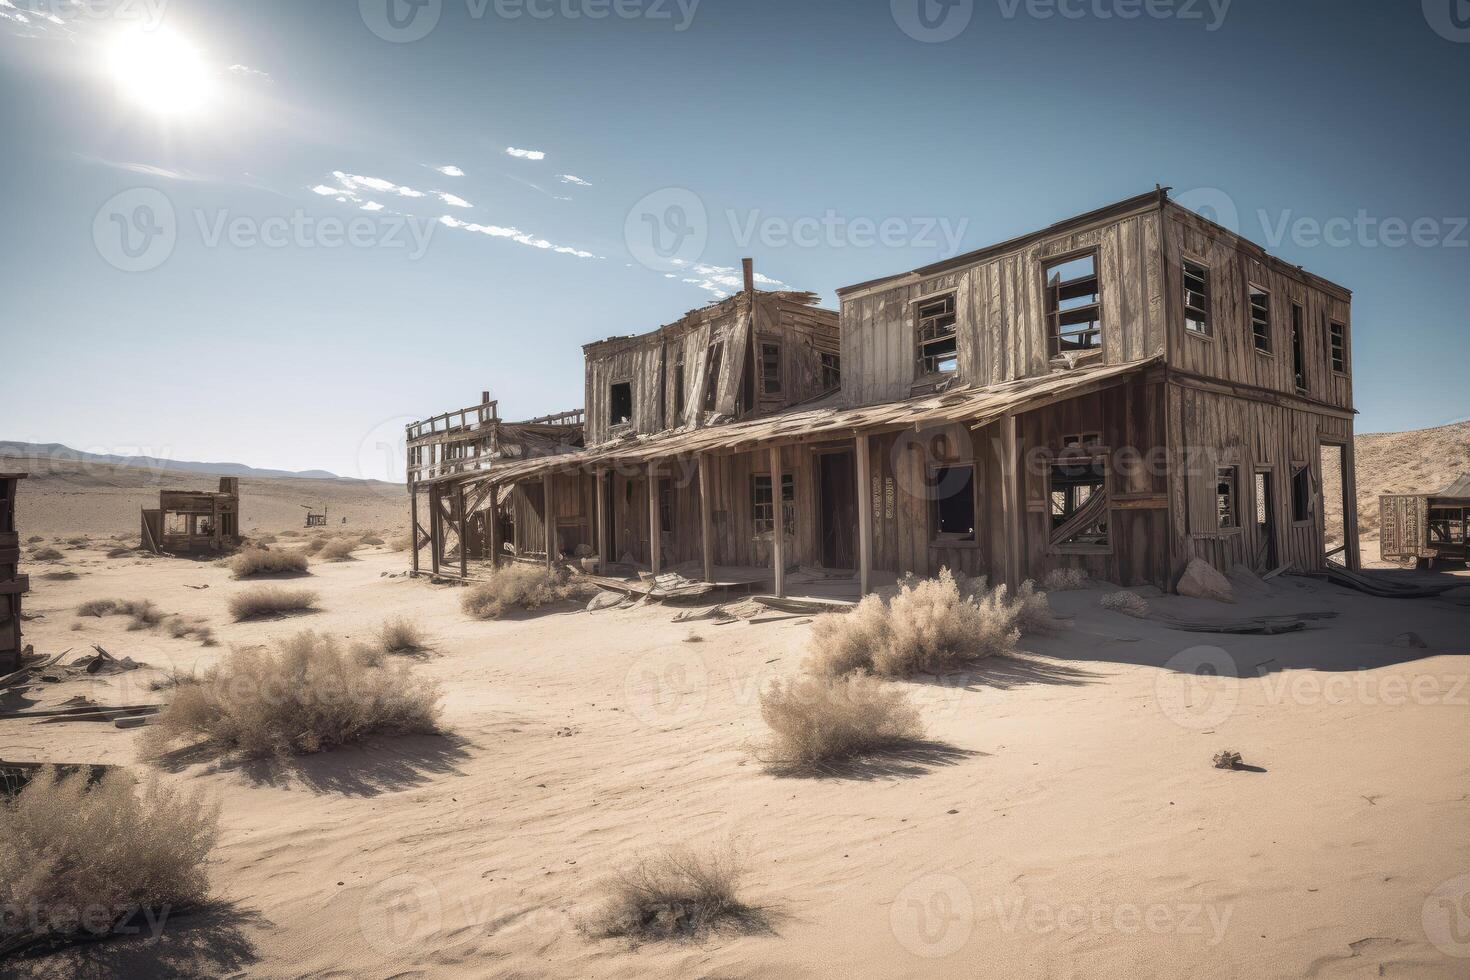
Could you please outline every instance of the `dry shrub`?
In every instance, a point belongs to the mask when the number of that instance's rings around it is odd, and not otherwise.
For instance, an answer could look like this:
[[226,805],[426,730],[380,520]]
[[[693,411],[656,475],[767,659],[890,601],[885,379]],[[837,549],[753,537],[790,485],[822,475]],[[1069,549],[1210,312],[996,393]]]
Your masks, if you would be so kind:
[[942,569],[937,579],[906,580],[889,603],[869,595],[850,613],[818,617],[814,626],[807,669],[820,676],[837,677],[859,669],[890,677],[946,672],[991,655],[1013,652],[1021,634],[1059,628],[1066,624],[1052,614],[1045,592],[1038,592],[1028,580],[1012,599],[1004,585],[987,591],[985,579],[956,578],[948,569]]
[[215,646],[215,633],[202,619],[194,618],[187,619],[179,615],[175,615],[166,621],[165,628],[171,637],[178,639],[187,638],[195,639],[205,646]]
[[132,617],[128,627],[128,631],[137,631],[154,627],[164,620],[166,614],[160,610],[149,600],[131,600],[99,599],[86,602],[77,607],[76,614],[80,616],[101,617],[111,615],[123,615]]
[[77,607],[76,612],[77,616],[85,616],[100,617],[112,614],[116,611],[117,601],[109,599],[99,599],[85,602]]
[[229,563],[234,579],[240,579],[258,575],[301,574],[307,572],[309,563],[306,555],[298,551],[290,550],[270,550],[260,547],[249,547],[234,556]]
[[382,546],[385,544],[384,539],[378,535],[369,533],[361,536],[359,540],[362,545],[371,547]]
[[80,536],[67,538],[65,542],[70,548],[77,549],[87,547],[90,543],[88,538]]
[[261,648],[236,649],[228,660],[176,685],[174,696],[143,736],[143,750],[150,755],[159,755],[177,740],[193,740],[248,757],[300,755],[349,744],[373,735],[425,734],[438,732],[439,692],[432,682],[414,676],[406,665],[384,667],[364,665],[342,651],[331,637],[305,631],[278,642],[274,651]]
[[44,542],[44,537],[37,535],[28,537],[26,541],[27,545],[32,545]]
[[892,749],[923,738],[924,732],[919,713],[901,690],[859,671],[838,678],[803,675],[774,681],[760,694],[761,715],[773,733],[758,753],[765,762],[784,768],[813,767]]
[[60,571],[58,572],[48,572],[41,574],[40,579],[48,581],[75,581],[81,577],[80,573],[73,571]]
[[266,546],[277,543],[278,537],[273,534],[264,534],[253,539],[254,543],[261,546]]
[[311,590],[288,589],[266,586],[258,586],[238,593],[229,600],[229,611],[236,622],[265,616],[308,611],[313,609],[319,595]]
[[764,927],[765,916],[761,910],[743,903],[738,895],[746,864],[731,844],[703,853],[679,847],[657,857],[648,857],[611,880],[606,908],[589,924],[595,935],[650,940],[694,938],[712,930],[731,928],[741,931],[754,931]]
[[47,547],[38,549],[32,552],[30,556],[31,560],[47,562],[58,561],[64,557],[61,551],[54,548]]
[[384,651],[390,653],[408,653],[425,649],[427,645],[424,635],[417,625],[402,617],[385,622],[377,633],[379,644]]
[[1071,568],[1054,568],[1043,577],[1042,588],[1048,592],[1080,590],[1088,588],[1090,583],[1090,579],[1087,573],[1081,569]]
[[350,559],[355,551],[361,546],[359,542],[353,539],[339,538],[326,541],[317,551],[318,557],[325,561],[345,561]]
[[116,547],[109,549],[106,553],[107,559],[116,559],[130,556],[134,554],[134,549],[129,547]]
[[1149,603],[1142,597],[1132,591],[1120,590],[1103,596],[1100,603],[1102,608],[1138,618],[1145,618],[1149,615],[1150,609]]
[[412,537],[408,534],[402,534],[393,537],[390,542],[391,549],[396,552],[405,552],[410,550],[413,544]]
[[54,768],[46,766],[12,799],[0,798],[0,906],[10,914],[0,920],[0,949],[29,941],[107,934],[114,925],[142,909],[176,912],[203,903],[208,895],[207,861],[217,838],[219,810],[199,793],[185,794],[152,777],[139,788],[127,774],[112,769],[90,786],[85,768],[59,779]]
[[535,609],[547,604],[571,598],[580,591],[576,586],[568,582],[564,574],[550,571],[541,566],[522,564],[510,564],[497,569],[489,580],[473,587],[461,600],[462,610],[471,617],[482,620],[497,619],[513,609]]

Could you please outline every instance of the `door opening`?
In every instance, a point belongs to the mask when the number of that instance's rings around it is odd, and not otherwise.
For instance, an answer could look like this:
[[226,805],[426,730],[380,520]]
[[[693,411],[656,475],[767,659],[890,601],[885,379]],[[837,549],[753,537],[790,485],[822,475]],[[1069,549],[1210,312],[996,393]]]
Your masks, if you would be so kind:
[[1320,447],[1320,463],[1321,481],[1324,561],[1346,567],[1348,563],[1347,540],[1345,517],[1348,511],[1345,490],[1347,482],[1345,477],[1346,455],[1342,446],[1337,444],[1323,443]]
[[856,567],[856,521],[855,460],[851,451],[821,453],[817,455],[820,491],[819,501],[822,557],[823,566],[830,569],[852,569]]
[[1264,574],[1276,568],[1278,564],[1276,537],[1276,508],[1273,473],[1269,470],[1259,469],[1254,474],[1256,546],[1255,569],[1259,574]]

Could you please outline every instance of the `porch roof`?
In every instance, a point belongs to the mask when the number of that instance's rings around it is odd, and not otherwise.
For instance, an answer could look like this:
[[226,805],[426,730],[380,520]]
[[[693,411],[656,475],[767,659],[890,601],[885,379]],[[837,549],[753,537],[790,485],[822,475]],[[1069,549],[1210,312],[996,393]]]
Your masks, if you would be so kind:
[[850,408],[829,404],[809,405],[768,416],[695,429],[683,429],[646,436],[631,436],[566,453],[514,460],[450,482],[473,484],[518,482],[548,473],[622,464],[633,465],[707,452],[740,452],[756,448],[901,429],[911,426],[964,421],[976,429],[1008,414],[1025,412],[1119,383],[1161,361],[1160,356],[1122,364],[1088,366],[986,386],[961,385],[943,392],[890,402]]

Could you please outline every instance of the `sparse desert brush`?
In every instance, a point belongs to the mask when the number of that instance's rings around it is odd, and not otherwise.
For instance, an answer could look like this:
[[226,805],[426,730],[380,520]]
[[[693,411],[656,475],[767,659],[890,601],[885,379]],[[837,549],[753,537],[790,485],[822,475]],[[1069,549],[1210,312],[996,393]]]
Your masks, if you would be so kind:
[[83,548],[91,544],[87,537],[76,536],[65,539],[65,543],[72,548]]
[[758,751],[763,761],[778,768],[803,769],[846,760],[895,748],[922,738],[924,733],[919,714],[902,690],[859,671],[835,678],[807,674],[774,681],[760,695],[761,714],[773,735]]
[[387,653],[405,653],[426,649],[426,640],[420,628],[414,623],[404,618],[400,617],[385,622],[378,632],[377,637],[380,645]]
[[82,616],[100,617],[115,613],[118,601],[109,599],[98,599],[85,602],[77,607],[76,614]]
[[326,542],[317,552],[319,558],[324,561],[345,561],[350,559],[355,551],[360,547],[360,543],[356,540],[345,538],[338,538]]
[[12,799],[0,798],[0,908],[9,912],[0,923],[0,951],[38,941],[105,935],[118,923],[142,909],[175,912],[202,904],[208,896],[207,862],[217,837],[219,808],[198,793],[185,794],[153,778],[138,787],[132,778],[119,770],[109,771],[90,786],[84,769],[59,778],[54,768],[45,767]]
[[497,619],[513,609],[535,609],[541,606],[570,598],[579,592],[578,587],[569,582],[563,573],[549,571],[540,565],[510,564],[496,569],[490,579],[471,588],[461,600],[462,611],[474,618],[483,620]]
[[236,621],[282,614],[308,611],[314,608],[319,596],[314,591],[299,589],[284,589],[268,586],[257,586],[238,593],[229,600],[229,612]]
[[1138,618],[1145,618],[1149,615],[1150,607],[1148,602],[1144,598],[1133,592],[1126,590],[1120,590],[1104,595],[1100,602],[1102,608]]
[[745,904],[738,894],[746,863],[730,844],[703,853],[679,847],[657,857],[646,857],[611,880],[605,908],[587,924],[594,935],[625,937],[636,940],[693,939],[709,931],[730,928],[740,931],[755,931],[765,927],[763,910]]
[[61,560],[64,556],[60,551],[54,548],[47,547],[37,549],[31,553],[30,558],[35,561],[52,562]]
[[404,552],[410,550],[412,546],[412,537],[408,534],[401,534],[393,537],[390,542],[391,549],[396,552]]
[[142,746],[146,755],[158,756],[180,741],[204,742],[221,750],[251,757],[302,755],[349,744],[374,735],[428,734],[438,732],[439,692],[432,682],[415,676],[406,665],[370,666],[343,652],[331,637],[305,631],[278,642],[275,649],[237,648],[228,659],[176,685],[173,698],[143,735]]
[[1088,588],[1090,581],[1088,574],[1080,569],[1072,568],[1054,568],[1043,577],[1042,588],[1048,592],[1079,590]]
[[45,572],[39,577],[43,580],[50,581],[74,581],[80,578],[80,573],[73,571],[60,571],[58,572]]
[[865,598],[851,613],[818,617],[814,625],[806,670],[819,676],[836,677],[858,669],[883,676],[898,677],[946,672],[986,657],[1013,652],[1021,634],[1059,628],[1065,623],[1053,615],[1045,594],[1026,581],[1013,599],[1004,585],[987,590],[985,579],[958,579],[947,569],[941,569],[938,578],[902,582],[899,593],[886,603],[876,595]]
[[27,545],[33,545],[44,542],[44,537],[37,535],[27,537],[26,541]]
[[386,543],[383,538],[375,534],[369,533],[361,536],[359,540],[362,545],[371,547],[382,546]]
[[132,617],[128,629],[133,632],[157,626],[167,615],[157,608],[151,600],[133,600],[99,599],[85,602],[77,607],[76,612],[78,616],[102,617],[112,615],[123,615]]
[[132,556],[135,550],[129,547],[116,547],[109,549],[106,553],[106,557],[110,559],[114,559]]
[[270,550],[260,547],[247,547],[232,558],[229,563],[234,579],[241,579],[258,575],[302,574],[307,572],[309,562],[307,556],[300,551],[290,550]]
[[215,646],[215,640],[214,630],[207,625],[204,620],[197,618],[186,618],[178,614],[166,620],[164,626],[170,636],[177,639],[184,638],[193,638],[205,646]]

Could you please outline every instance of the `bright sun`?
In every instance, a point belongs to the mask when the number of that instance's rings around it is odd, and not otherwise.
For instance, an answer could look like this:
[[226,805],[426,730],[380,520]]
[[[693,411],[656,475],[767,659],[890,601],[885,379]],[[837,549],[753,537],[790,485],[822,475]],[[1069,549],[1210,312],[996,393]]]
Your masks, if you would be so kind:
[[195,48],[181,37],[165,30],[147,30],[137,29],[124,34],[115,41],[110,52],[110,67],[119,92],[149,112],[172,116],[189,114],[199,109],[208,98],[211,80]]

